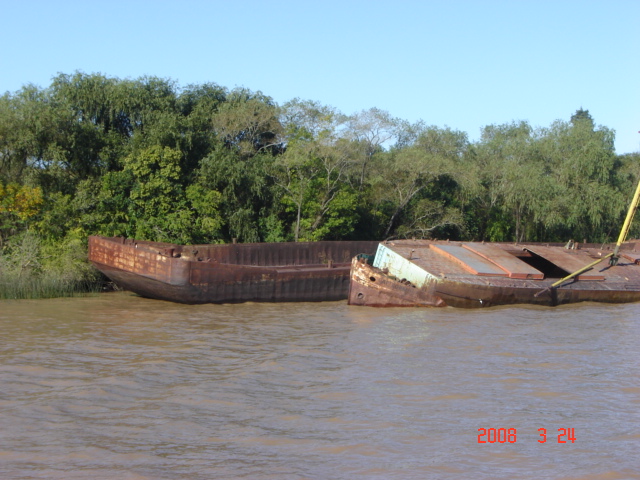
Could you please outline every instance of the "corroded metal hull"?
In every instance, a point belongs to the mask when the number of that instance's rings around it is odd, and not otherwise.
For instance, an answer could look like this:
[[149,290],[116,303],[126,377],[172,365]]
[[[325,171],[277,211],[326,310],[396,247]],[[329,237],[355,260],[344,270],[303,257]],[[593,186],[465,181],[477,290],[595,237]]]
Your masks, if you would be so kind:
[[349,305],[355,305],[379,307],[403,307],[426,306],[441,307],[447,305],[444,300],[435,293],[434,284],[427,284],[418,288],[406,279],[400,280],[370,265],[362,258],[354,257],[351,270],[351,281],[348,301]]
[[606,259],[594,268],[556,288],[549,288],[574,265],[585,265],[607,254],[608,247],[586,245],[576,251],[567,251],[562,246],[493,244],[489,246],[483,244],[416,241],[399,241],[380,245],[373,266],[362,257],[354,258],[352,262],[349,304],[378,307],[403,306],[448,306],[466,308],[474,308],[498,305],[529,304],[551,306],[589,301],[611,303],[640,302],[640,252],[636,252],[634,243],[625,245],[619,263],[611,267]]
[[378,242],[327,242],[259,244],[196,245],[185,246],[165,243],[139,241],[117,237],[113,238],[93,236],[89,238],[89,260],[102,272],[122,288],[146,297],[189,304],[212,303],[315,301],[330,301],[346,299],[348,294],[350,261],[356,254],[374,252]]

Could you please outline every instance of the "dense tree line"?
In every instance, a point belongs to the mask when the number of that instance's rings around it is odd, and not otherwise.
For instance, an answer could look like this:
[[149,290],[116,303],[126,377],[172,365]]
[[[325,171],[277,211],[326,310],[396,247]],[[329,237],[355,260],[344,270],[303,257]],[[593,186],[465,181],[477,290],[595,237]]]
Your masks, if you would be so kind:
[[212,83],[181,88],[170,80],[153,77],[124,80],[80,72],[57,75],[47,89],[29,85],[0,99],[0,274],[46,271],[52,263],[73,263],[84,276],[82,245],[91,233],[185,243],[243,242],[397,238],[402,237],[468,239],[495,241],[608,241],[615,239],[640,170],[639,154],[615,155],[613,130],[595,124],[588,111],[580,109],[566,121],[559,120],[546,128],[534,128],[524,121],[485,126],[478,142],[470,142],[466,134],[449,128],[402,121],[375,107],[349,116],[317,102],[295,99],[281,106],[260,92],[225,88]]

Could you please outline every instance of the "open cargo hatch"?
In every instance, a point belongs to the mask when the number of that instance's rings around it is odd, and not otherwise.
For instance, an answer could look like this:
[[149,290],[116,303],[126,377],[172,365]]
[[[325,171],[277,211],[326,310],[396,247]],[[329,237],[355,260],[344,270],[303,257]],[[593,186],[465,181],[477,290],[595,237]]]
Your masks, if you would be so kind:
[[[579,270],[592,263],[595,260],[585,252],[578,250],[561,250],[557,248],[542,246],[526,246],[522,248],[533,255],[540,257],[552,264],[566,273],[566,275],[561,275],[559,278],[563,277]],[[576,280],[596,280],[600,281],[605,279],[605,276],[597,272],[589,271],[578,276]]]

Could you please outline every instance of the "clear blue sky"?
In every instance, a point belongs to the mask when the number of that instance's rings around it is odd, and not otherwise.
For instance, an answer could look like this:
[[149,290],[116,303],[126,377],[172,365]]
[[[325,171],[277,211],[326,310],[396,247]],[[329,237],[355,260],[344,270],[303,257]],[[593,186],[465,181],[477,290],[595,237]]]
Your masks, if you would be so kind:
[[374,106],[402,119],[461,130],[477,141],[482,126],[526,119],[534,127],[549,127],[556,119],[567,120],[579,108],[588,109],[597,124],[616,130],[616,152],[621,154],[640,151],[640,0],[565,1],[528,0],[429,1],[407,0],[223,0],[107,0],[0,0],[1,29],[0,92],[14,92],[29,82],[46,88],[57,73],[99,72],[111,77],[132,78],[148,75],[174,79],[180,86],[210,82],[229,88],[243,87],[264,92],[280,104],[297,97],[329,105],[349,114]]

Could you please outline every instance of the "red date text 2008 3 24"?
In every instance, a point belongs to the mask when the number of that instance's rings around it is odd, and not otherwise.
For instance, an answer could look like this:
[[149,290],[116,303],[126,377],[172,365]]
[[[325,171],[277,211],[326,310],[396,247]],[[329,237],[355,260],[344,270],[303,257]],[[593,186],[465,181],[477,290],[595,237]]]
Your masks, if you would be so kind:
[[[514,428],[478,428],[478,443],[516,443],[517,439],[517,430]],[[574,443],[576,439],[574,428],[558,428],[557,443]],[[547,430],[544,428],[539,428],[538,431],[539,436],[538,443],[545,443],[547,440]]]

